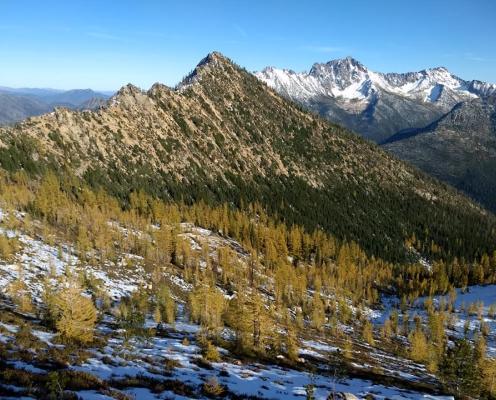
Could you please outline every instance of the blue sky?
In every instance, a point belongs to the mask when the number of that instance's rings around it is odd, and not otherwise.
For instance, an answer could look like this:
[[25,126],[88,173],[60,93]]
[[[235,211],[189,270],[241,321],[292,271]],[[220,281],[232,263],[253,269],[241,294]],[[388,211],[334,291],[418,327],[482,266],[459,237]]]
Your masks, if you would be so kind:
[[464,79],[479,79],[496,83],[496,0],[347,0],[307,1],[277,0],[186,1],[74,0],[56,1],[0,0],[0,86],[27,87],[84,88],[89,87],[100,90],[113,90],[129,82],[148,89],[156,80],[173,86],[185,75],[210,51],[218,50],[249,70],[257,70],[269,65],[306,71],[313,63],[351,55],[372,69],[384,72],[402,72],[443,65]]

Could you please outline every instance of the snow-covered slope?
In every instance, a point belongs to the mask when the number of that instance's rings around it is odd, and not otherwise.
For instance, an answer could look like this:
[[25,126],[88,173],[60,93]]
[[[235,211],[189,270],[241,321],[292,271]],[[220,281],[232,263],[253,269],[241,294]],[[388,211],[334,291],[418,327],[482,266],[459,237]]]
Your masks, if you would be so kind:
[[[348,57],[343,59],[333,60],[326,63],[315,63],[308,72],[298,72],[270,67],[256,73],[257,77],[281,94],[304,105],[330,119],[343,124],[374,140],[381,141],[391,134],[403,129],[421,126],[431,118],[446,113],[459,102],[475,98],[484,98],[496,92],[496,85],[475,81],[466,81],[450,73],[446,68],[442,67],[407,73],[380,73],[372,71],[355,59]],[[418,114],[418,117],[411,117],[412,112]]]
[[[82,399],[162,399],[213,398],[205,389],[207,382],[216,382],[222,389],[222,397],[245,399],[298,399],[306,396],[308,387],[314,387],[314,398],[324,400],[332,393],[346,399],[367,398],[373,394],[376,398],[452,400],[451,396],[436,396],[437,380],[423,366],[368,345],[357,338],[353,339],[352,362],[344,375],[333,375],[330,360],[338,359],[344,350],[343,341],[334,342],[324,335],[311,335],[302,331],[298,351],[301,368],[290,368],[282,362],[282,354],[276,357],[280,364],[264,360],[253,360],[240,358],[226,347],[217,347],[221,357],[218,361],[208,362],[203,359],[197,334],[202,327],[190,322],[184,300],[193,287],[181,278],[180,271],[171,270],[166,273],[177,302],[177,316],[174,324],[155,323],[149,314],[143,322],[149,335],[125,336],[125,329],[119,329],[118,319],[113,314],[122,298],[146,286],[152,279],[150,273],[145,270],[143,257],[132,254],[119,254],[114,262],[89,264],[77,252],[75,243],[59,243],[58,247],[35,235],[29,235],[19,228],[5,228],[7,222],[21,225],[31,217],[17,211],[12,215],[0,208],[0,234],[19,241],[19,249],[11,261],[0,258],[0,355],[0,368],[9,369],[9,374],[0,375],[0,398],[44,398],[44,393],[34,387],[50,373],[53,377],[66,376],[64,393]],[[15,313],[10,297],[10,286],[19,276],[21,270],[23,282],[36,305],[42,303],[42,283],[48,275],[53,280],[75,273],[93,277],[112,298],[112,308],[99,319],[96,330],[100,341],[86,348],[81,357],[72,354],[69,345],[60,339],[60,334],[49,329],[33,314]],[[248,254],[240,243],[189,223],[182,223],[179,236],[190,242],[192,251],[208,249],[215,258],[220,247],[230,247],[238,260],[237,268],[244,268]],[[107,225],[126,236],[147,238],[147,233],[124,227],[114,221]],[[62,366],[51,361],[52,354],[65,354],[66,360]],[[23,336],[32,348],[29,357],[20,357],[26,344],[22,339]],[[340,329],[352,338],[354,328],[343,325]],[[227,345],[232,332],[225,327],[222,334]],[[364,308],[361,312],[379,318],[379,312]],[[30,324],[32,333],[21,335],[26,323]],[[24,384],[17,376],[35,384]],[[206,268],[205,263],[201,260],[199,268]]]

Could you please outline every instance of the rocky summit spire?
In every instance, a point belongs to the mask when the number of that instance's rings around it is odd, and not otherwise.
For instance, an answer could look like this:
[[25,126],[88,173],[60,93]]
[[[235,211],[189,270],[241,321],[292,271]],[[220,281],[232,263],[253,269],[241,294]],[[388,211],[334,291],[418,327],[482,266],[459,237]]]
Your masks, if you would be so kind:
[[199,66],[210,64],[231,63],[231,61],[225,56],[221,53],[217,51],[214,51],[210,53],[199,62],[198,65]]
[[130,83],[128,83],[119,89],[109,100],[108,104],[118,104],[127,103],[135,99],[144,93],[140,88]]
[[203,73],[206,71],[212,72],[214,70],[224,70],[226,67],[233,66],[232,61],[219,52],[214,51],[210,53],[199,62],[193,71],[189,74],[178,84],[176,88],[181,91],[188,87],[192,84],[200,80]]

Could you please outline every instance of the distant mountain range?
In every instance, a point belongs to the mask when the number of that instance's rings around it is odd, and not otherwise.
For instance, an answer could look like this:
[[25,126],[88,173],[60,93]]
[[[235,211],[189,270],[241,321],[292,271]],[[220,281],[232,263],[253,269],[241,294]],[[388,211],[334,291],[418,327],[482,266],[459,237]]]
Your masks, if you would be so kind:
[[315,63],[309,72],[298,73],[293,71],[268,67],[255,75],[281,94],[302,104],[332,121],[340,123],[368,138],[380,143],[401,130],[425,126],[447,113],[459,102],[479,98],[484,99],[496,94],[496,86],[479,81],[466,81],[450,73],[446,68],[442,67],[407,73],[379,73],[371,71],[357,60],[349,57],[343,59],[333,60],[326,63]]
[[0,124],[4,125],[18,122],[32,116],[40,115],[51,111],[56,107],[66,107],[72,109],[93,109],[105,103],[110,96],[110,93],[106,93],[96,92],[90,89],[77,89],[65,91],[53,89],[27,88],[18,88],[0,87]]
[[268,67],[255,75],[284,96],[299,103],[329,120],[343,125],[380,144],[399,157],[464,191],[490,209],[496,212],[496,116],[495,111],[496,85],[475,80],[467,81],[455,76],[443,67],[407,73],[380,73],[371,71],[357,60],[349,57],[313,65],[309,72],[297,73],[293,71]]

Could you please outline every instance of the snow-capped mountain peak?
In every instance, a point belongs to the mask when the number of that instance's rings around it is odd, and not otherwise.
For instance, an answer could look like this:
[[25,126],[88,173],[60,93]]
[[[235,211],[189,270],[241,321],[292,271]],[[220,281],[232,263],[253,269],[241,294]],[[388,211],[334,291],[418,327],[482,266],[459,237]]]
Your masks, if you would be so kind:
[[468,84],[468,89],[470,92],[478,94],[481,97],[487,97],[491,96],[496,95],[496,85],[484,82],[477,80],[473,80]]
[[444,67],[437,67],[416,72],[402,73],[382,73],[374,72],[352,57],[347,57],[323,63],[315,63],[308,72],[297,73],[290,70],[269,67],[260,72],[256,73],[257,77],[281,93],[297,100],[308,100],[309,98],[323,95],[344,100],[371,100],[374,95],[381,91],[393,93],[409,98],[431,103],[441,101],[445,91],[450,92],[450,97],[459,102],[467,98],[486,96],[496,92],[496,85],[476,81],[468,82],[452,74]]
[[448,112],[458,103],[479,98],[483,99],[496,94],[496,85],[477,81],[466,81],[454,75],[446,67],[436,67],[415,72],[399,73],[388,73],[374,72],[353,57],[348,57],[321,63],[315,63],[309,71],[300,72],[272,67],[267,68],[254,74],[282,95],[302,104],[332,121],[340,123],[378,142],[401,130],[426,125]]
[[343,59],[333,60],[323,64],[317,63],[313,65],[308,75],[309,77],[313,77],[323,85],[328,87],[330,89],[337,89],[338,91],[343,91],[353,85],[360,93],[360,87],[365,81],[370,80],[370,75],[368,69],[358,61],[350,57],[347,57]]
[[364,65],[351,57],[346,57],[345,59],[333,60],[326,63],[315,63],[312,67],[309,72],[304,72],[298,73],[291,70],[268,67],[261,71],[256,73],[257,77],[282,94],[293,99],[304,101],[316,96],[328,96],[338,98],[345,100],[362,99],[369,97],[372,93],[375,74],[370,72]]

